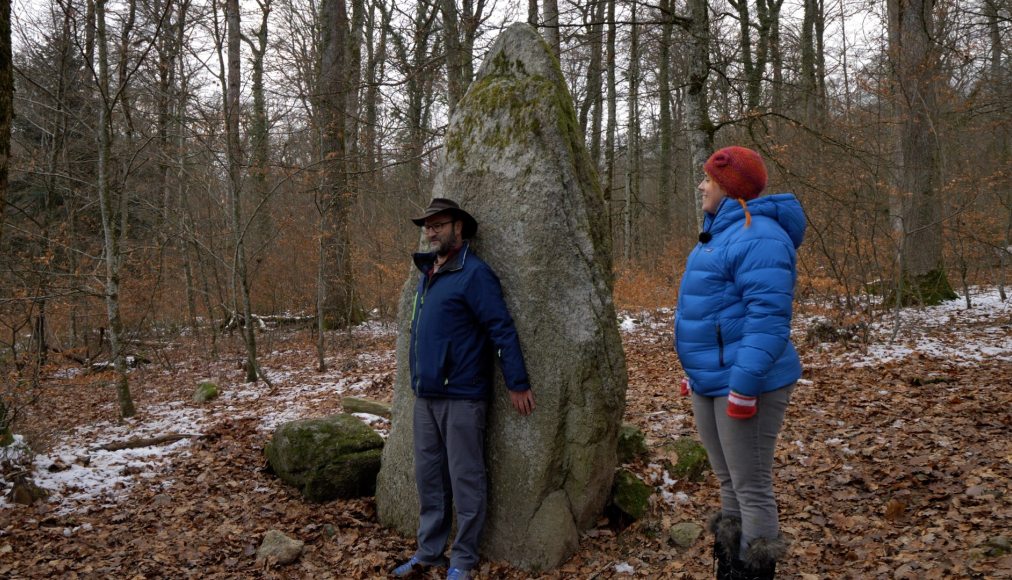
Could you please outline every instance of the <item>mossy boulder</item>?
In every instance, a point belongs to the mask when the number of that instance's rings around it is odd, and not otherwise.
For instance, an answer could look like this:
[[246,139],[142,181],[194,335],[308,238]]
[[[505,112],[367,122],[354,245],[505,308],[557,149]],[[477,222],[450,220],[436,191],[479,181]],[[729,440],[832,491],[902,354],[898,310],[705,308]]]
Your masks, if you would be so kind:
[[648,455],[648,450],[644,433],[636,425],[624,424],[619,430],[617,450],[618,460],[621,463],[627,463],[644,456]]
[[700,481],[709,466],[708,458],[705,450],[701,444],[691,437],[681,437],[675,441],[664,445],[661,449],[664,464],[669,473],[675,477],[692,481]]
[[256,553],[256,559],[258,564],[262,564],[266,561],[271,561],[281,565],[289,564],[295,561],[301,556],[304,546],[304,542],[289,537],[277,530],[268,530],[263,539],[261,544]]
[[702,526],[694,522],[682,522],[672,526],[669,530],[669,536],[673,543],[680,548],[687,548],[694,544],[700,536],[703,530]]
[[[958,295],[952,290],[944,269],[940,268],[921,275],[911,275],[904,272],[901,287],[900,301],[903,306],[934,306],[946,301],[958,299]],[[889,304],[895,304],[897,297],[897,289],[893,288],[885,301]]]
[[219,396],[220,392],[217,383],[206,381],[198,384],[192,399],[196,403],[205,403],[215,399]]
[[642,518],[646,513],[649,507],[649,499],[652,494],[653,489],[630,471],[621,468],[616,474],[612,497],[612,504],[625,515],[634,520]]
[[365,413],[387,418],[391,418],[391,412],[390,405],[385,403],[358,397],[347,396],[341,399],[342,407],[346,413]]
[[293,421],[279,426],[272,439],[265,447],[265,453],[274,472],[282,480],[298,488],[304,497],[312,501],[321,502],[339,498],[348,498],[372,495],[375,491],[376,476],[379,470],[383,439],[359,419],[349,414],[337,414],[326,417]]

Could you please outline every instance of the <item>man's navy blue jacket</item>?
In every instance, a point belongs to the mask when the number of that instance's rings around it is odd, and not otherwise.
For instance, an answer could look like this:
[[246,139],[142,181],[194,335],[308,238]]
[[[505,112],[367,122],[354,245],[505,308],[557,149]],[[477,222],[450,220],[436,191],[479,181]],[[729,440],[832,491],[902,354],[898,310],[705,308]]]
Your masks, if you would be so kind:
[[490,267],[470,251],[466,243],[436,274],[430,275],[436,257],[436,253],[416,253],[413,257],[416,265],[422,273],[414,299],[411,326],[410,363],[412,388],[417,397],[485,400],[490,395],[494,369],[494,355],[499,357],[508,389],[519,392],[529,389],[529,381],[515,326],[503,299],[500,282]]

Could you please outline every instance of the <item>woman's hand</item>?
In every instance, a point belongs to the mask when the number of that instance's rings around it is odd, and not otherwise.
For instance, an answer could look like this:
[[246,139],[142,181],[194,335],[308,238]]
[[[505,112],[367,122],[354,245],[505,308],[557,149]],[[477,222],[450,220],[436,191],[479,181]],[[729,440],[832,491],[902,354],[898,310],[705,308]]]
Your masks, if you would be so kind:
[[730,391],[728,398],[727,415],[732,418],[739,419],[748,419],[754,416],[757,411],[757,398],[739,394],[734,391]]

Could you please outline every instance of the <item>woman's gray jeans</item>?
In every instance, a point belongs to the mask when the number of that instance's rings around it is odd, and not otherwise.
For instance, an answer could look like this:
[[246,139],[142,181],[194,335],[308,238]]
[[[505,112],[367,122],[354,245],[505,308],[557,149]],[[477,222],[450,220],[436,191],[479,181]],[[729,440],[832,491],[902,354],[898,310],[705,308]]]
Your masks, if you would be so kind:
[[733,517],[740,517],[742,523],[741,554],[752,541],[758,538],[776,539],[779,534],[778,511],[773,489],[772,472],[775,445],[794,386],[793,383],[777,390],[761,394],[758,399],[757,414],[746,420],[730,418],[726,413],[727,397],[707,397],[692,393],[693,409],[698,432],[720,485],[722,514]]

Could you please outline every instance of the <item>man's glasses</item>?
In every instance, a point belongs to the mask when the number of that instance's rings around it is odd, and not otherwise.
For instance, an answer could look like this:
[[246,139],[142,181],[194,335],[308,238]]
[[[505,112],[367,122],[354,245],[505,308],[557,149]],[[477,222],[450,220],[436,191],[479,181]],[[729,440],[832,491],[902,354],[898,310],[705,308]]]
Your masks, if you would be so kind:
[[423,230],[427,232],[434,232],[439,231],[442,227],[446,225],[454,222],[456,220],[448,220],[438,223],[426,224],[422,226]]

